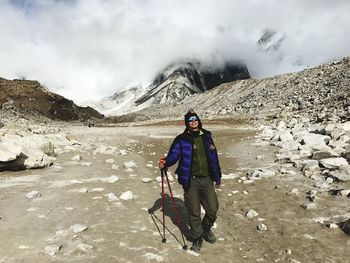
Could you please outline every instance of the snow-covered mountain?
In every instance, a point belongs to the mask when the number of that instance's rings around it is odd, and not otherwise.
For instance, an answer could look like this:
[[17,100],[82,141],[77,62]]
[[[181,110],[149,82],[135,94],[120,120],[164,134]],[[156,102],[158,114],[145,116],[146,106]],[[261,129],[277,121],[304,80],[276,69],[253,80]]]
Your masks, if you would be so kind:
[[205,66],[198,62],[188,62],[172,64],[165,68],[162,72],[157,75],[151,84],[144,87],[140,85],[132,87],[121,92],[117,92],[112,96],[102,100],[102,101],[84,104],[95,108],[104,114],[109,116],[120,115],[140,110],[148,107],[152,105],[164,104],[171,105],[176,105],[181,104],[182,100],[187,97],[197,93],[202,93],[214,87],[224,83],[250,78],[248,70],[244,65],[239,63],[227,64],[221,68],[216,68]]
[[135,102],[138,105],[143,104],[150,101],[154,104],[161,104],[178,105],[186,97],[196,93],[202,93],[218,85],[236,80],[245,79],[250,78],[249,72],[245,66],[240,64],[227,64],[221,69],[206,67],[198,62],[187,62],[189,63],[175,64],[169,66],[155,78],[154,82],[148,87],[146,94],[145,94]]
[[111,96],[103,99],[99,101],[88,101],[83,103],[84,106],[90,106],[108,116],[120,115],[136,111],[143,109],[148,106],[148,104],[136,105],[135,101],[143,95],[145,94],[146,89],[141,85],[137,85],[129,88],[125,90],[118,92]]

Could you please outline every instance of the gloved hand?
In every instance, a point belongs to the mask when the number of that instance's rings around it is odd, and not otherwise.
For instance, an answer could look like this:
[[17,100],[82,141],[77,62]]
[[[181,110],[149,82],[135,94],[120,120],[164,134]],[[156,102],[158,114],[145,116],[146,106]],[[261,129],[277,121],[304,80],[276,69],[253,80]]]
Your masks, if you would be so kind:
[[163,157],[161,157],[159,161],[159,168],[162,169],[166,168],[166,159]]

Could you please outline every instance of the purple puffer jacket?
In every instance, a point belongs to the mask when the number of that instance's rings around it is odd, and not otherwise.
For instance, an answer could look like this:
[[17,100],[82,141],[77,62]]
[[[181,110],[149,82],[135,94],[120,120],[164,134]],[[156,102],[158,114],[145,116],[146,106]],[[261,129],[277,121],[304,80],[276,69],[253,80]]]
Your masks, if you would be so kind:
[[[186,130],[183,133],[177,136],[171,146],[168,154],[166,160],[167,167],[174,165],[178,160],[179,162],[178,167],[175,173],[178,174],[178,181],[183,187],[185,191],[189,189],[190,186],[191,176],[192,152],[193,148],[193,138],[186,128]],[[211,136],[211,132],[206,130],[202,129],[204,142],[205,147],[209,164],[210,178],[218,184],[222,183],[221,182],[221,171],[218,158],[217,151]]]

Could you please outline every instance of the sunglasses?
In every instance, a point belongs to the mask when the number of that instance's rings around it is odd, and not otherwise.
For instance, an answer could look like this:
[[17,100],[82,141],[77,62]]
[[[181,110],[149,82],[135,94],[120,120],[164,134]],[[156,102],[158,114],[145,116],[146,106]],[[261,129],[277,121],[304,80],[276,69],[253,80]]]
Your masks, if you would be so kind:
[[196,116],[192,116],[188,118],[188,122],[197,121],[198,121],[198,117]]

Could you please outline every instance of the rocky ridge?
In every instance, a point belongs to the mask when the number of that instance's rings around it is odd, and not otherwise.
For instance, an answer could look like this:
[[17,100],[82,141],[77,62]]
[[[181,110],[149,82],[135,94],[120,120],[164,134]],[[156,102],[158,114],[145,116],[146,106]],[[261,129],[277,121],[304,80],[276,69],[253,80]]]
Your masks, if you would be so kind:
[[74,102],[54,93],[50,92],[37,81],[27,80],[7,80],[0,77],[0,87],[1,91],[0,96],[0,108],[6,112],[11,111],[17,114],[20,113],[34,115],[45,116],[51,119],[68,121],[82,119],[96,118],[100,119],[104,116],[90,107],[79,107]]
[[301,121],[314,123],[323,122],[341,122],[349,119],[350,115],[350,100],[348,96],[350,89],[350,58],[344,58],[343,60],[323,65],[313,68],[294,73],[286,74],[264,79],[252,79],[236,81],[223,84],[208,91],[200,94],[189,95],[178,105],[170,107],[166,105],[155,105],[138,112],[134,113],[136,120],[145,121],[155,119],[180,119],[179,112],[184,113],[190,108],[194,108],[202,117],[209,118],[245,118],[259,122],[267,121],[268,122],[279,119],[284,119],[288,121],[295,118]]

